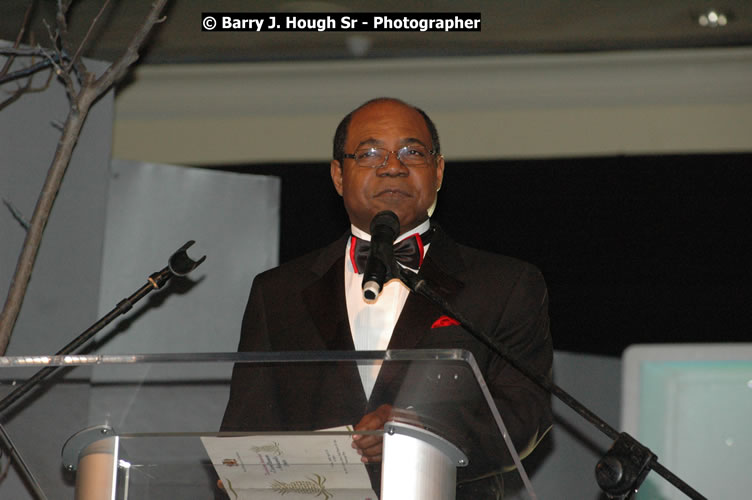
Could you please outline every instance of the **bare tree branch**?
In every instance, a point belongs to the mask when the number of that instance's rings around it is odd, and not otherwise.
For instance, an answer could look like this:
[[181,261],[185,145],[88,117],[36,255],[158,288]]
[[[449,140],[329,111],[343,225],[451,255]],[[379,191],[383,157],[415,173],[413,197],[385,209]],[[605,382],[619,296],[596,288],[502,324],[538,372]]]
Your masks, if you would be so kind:
[[[9,72],[15,59],[15,55],[11,54],[6,60],[0,72],[0,85],[7,82],[23,78],[28,76],[29,78],[26,84],[20,87],[12,94],[10,98],[0,102],[0,110],[19,99],[23,94],[34,91],[31,85],[31,79],[32,75],[50,65],[48,61],[38,63],[26,68],[10,73]],[[12,48],[0,47],[0,54],[10,50],[18,50],[26,30],[29,24],[31,15],[35,1],[31,0],[28,5],[18,34]]]
[[57,53],[52,58],[52,62],[48,59],[35,63],[30,66],[20,69],[10,73],[6,72],[5,74],[0,73],[0,85],[15,80],[31,76],[38,72],[53,66],[53,62],[57,62]]
[[30,225],[28,221],[24,217],[20,210],[16,207],[8,200],[4,197],[0,197],[14,218],[24,229],[28,231]]
[[56,74],[63,84],[72,109],[77,107],[77,101],[76,97],[78,92],[75,85],[72,73],[76,73],[70,68],[76,68],[72,64],[63,62],[65,61],[63,56],[65,49],[61,40],[61,29],[65,29],[59,27],[54,31],[47,21],[43,19],[43,23],[47,30],[49,38],[53,45],[56,56],[56,58],[46,55],[47,58],[55,69]]
[[[59,53],[74,53],[69,41],[67,15],[71,2],[64,2],[58,0],[58,7],[56,15],[57,28],[54,35],[53,43]],[[74,75],[78,80],[79,84],[82,84],[84,79],[87,77],[88,71],[83,61],[80,59],[78,51],[75,51],[75,55],[63,69],[64,69],[71,79]],[[96,22],[100,16],[98,15],[92,23]]]
[[154,25],[163,22],[165,18],[160,18],[161,13],[167,0],[156,0],[152,7],[143,26],[135,33],[123,55],[113,64],[94,82],[94,86],[102,86],[108,88],[124,77],[129,67],[137,61],[139,57],[138,50],[145,42],[150,32]]
[[24,94],[30,89],[32,82],[31,76],[27,81],[25,85],[20,87],[8,98],[0,103],[0,111],[11,104],[16,101]]
[[0,46],[0,55],[5,55],[13,57],[18,56],[29,56],[27,57],[39,56],[47,58],[54,58],[58,56],[56,51],[41,47],[4,47]]
[[[82,78],[79,90],[73,92],[69,113],[64,126],[64,130],[31,219],[29,227],[0,319],[0,356],[5,353],[24,298],[41,241],[44,229],[82,127],[88,114],[90,107],[96,100],[124,77],[132,64],[138,60],[138,54],[154,25],[160,22],[160,15],[168,0],[155,0],[143,24],[137,30],[121,57],[114,63],[98,78]],[[70,2],[58,1],[59,10],[65,13]],[[75,65],[69,64],[70,71],[76,71]],[[69,79],[71,73],[64,71]]]
[[[13,47],[18,47],[23,39],[23,36],[30,20],[31,13],[33,9],[34,4],[34,0],[31,0],[26,10],[22,24],[20,28]],[[6,75],[13,62],[13,57],[9,57],[6,61],[3,67],[0,71],[0,76]]]
[[[29,77],[26,84],[15,91],[9,98],[4,101],[0,102],[0,111],[17,100],[23,95],[31,93],[41,92],[47,89],[51,83],[54,72],[50,70],[46,82],[41,87],[32,87],[32,77]],[[58,129],[62,130],[62,126],[57,128],[60,128]]]
[[3,101],[0,101],[0,111],[11,104],[18,100],[22,95],[26,93],[24,86],[15,92],[9,97]]
[[8,475],[11,465],[11,461],[10,457],[2,455],[4,456],[0,456],[0,484],[4,481]]
[[99,11],[91,23],[85,35],[80,43],[78,48],[76,52],[71,60],[71,64],[76,65],[80,62],[80,67],[83,71],[87,71],[83,61],[80,61],[81,55],[89,41],[89,39],[94,28],[99,21],[103,14],[106,10],[109,5],[110,0],[106,0],[101,7]]

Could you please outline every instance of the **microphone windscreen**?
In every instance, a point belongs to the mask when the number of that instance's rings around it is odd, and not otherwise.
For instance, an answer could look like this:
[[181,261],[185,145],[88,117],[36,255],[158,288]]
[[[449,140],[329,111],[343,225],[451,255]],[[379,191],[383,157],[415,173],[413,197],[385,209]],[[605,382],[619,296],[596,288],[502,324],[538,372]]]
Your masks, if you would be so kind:
[[399,228],[400,226],[398,217],[394,212],[386,210],[378,213],[374,216],[370,225],[370,229],[371,235],[378,231],[389,230],[394,235],[392,241],[396,238],[399,233]]

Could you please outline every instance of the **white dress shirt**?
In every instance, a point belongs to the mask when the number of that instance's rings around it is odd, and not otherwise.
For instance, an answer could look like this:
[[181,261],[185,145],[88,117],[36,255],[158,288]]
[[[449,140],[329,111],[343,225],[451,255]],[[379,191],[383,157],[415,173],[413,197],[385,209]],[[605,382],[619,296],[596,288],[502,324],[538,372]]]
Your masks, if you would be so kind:
[[[395,278],[386,283],[376,300],[369,303],[363,298],[362,285],[363,274],[355,274],[349,255],[352,239],[349,240],[345,252],[345,289],[348,317],[354,344],[356,350],[386,350],[393,331],[410,291],[399,279]],[[381,362],[369,363],[358,366],[366,397],[370,397],[381,366]],[[399,236],[394,242],[401,241],[415,234],[422,234],[430,228],[430,220],[426,220],[419,226]],[[352,234],[366,241],[370,241],[370,235],[351,225]],[[429,245],[424,245],[424,257],[428,249]]]

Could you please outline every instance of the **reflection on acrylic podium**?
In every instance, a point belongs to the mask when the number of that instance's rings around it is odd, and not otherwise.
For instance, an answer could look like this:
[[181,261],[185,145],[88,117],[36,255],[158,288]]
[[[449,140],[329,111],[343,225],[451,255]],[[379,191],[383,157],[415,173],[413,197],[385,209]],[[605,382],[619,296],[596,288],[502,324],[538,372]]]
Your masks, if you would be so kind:
[[[305,499],[315,495],[336,500],[375,498],[377,490],[381,500],[414,499],[453,500],[457,482],[508,469],[516,459],[521,480],[527,486],[522,498],[536,498],[505,431],[505,427],[471,354],[460,350],[352,352],[164,354],[158,355],[39,356],[28,359],[0,358],[1,374],[6,381],[28,373],[29,366],[61,366],[63,375],[45,382],[44,397],[68,403],[52,416],[43,403],[38,410],[32,397],[13,418],[54,419],[60,436],[44,441],[44,456],[60,456],[71,480],[69,497],[84,500],[166,498]],[[353,432],[349,427],[365,412],[341,390],[359,381],[358,366],[380,364],[380,376],[371,399],[378,393],[393,405],[393,414],[383,430],[370,432],[383,434],[384,446],[382,467],[374,472],[365,466],[350,445]],[[264,428],[217,433],[228,398],[229,375],[235,365],[252,373],[250,380],[274,386],[275,401],[250,401]],[[53,499],[61,496],[53,476],[60,476],[60,467],[39,459],[39,439],[26,434],[13,437],[20,454],[25,455],[40,489]],[[295,374],[295,383],[290,383],[289,374]]]

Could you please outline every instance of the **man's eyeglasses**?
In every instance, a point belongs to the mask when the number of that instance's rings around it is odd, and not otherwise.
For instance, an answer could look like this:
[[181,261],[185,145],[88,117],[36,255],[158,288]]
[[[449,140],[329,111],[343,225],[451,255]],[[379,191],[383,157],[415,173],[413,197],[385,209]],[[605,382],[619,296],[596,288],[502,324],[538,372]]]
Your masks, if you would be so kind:
[[424,167],[429,165],[431,156],[436,153],[432,150],[427,150],[423,145],[409,145],[403,147],[396,151],[392,151],[382,148],[369,147],[356,150],[354,154],[344,154],[344,157],[354,159],[358,166],[370,168],[380,168],[386,164],[391,153],[395,153],[402,164],[408,167]]

